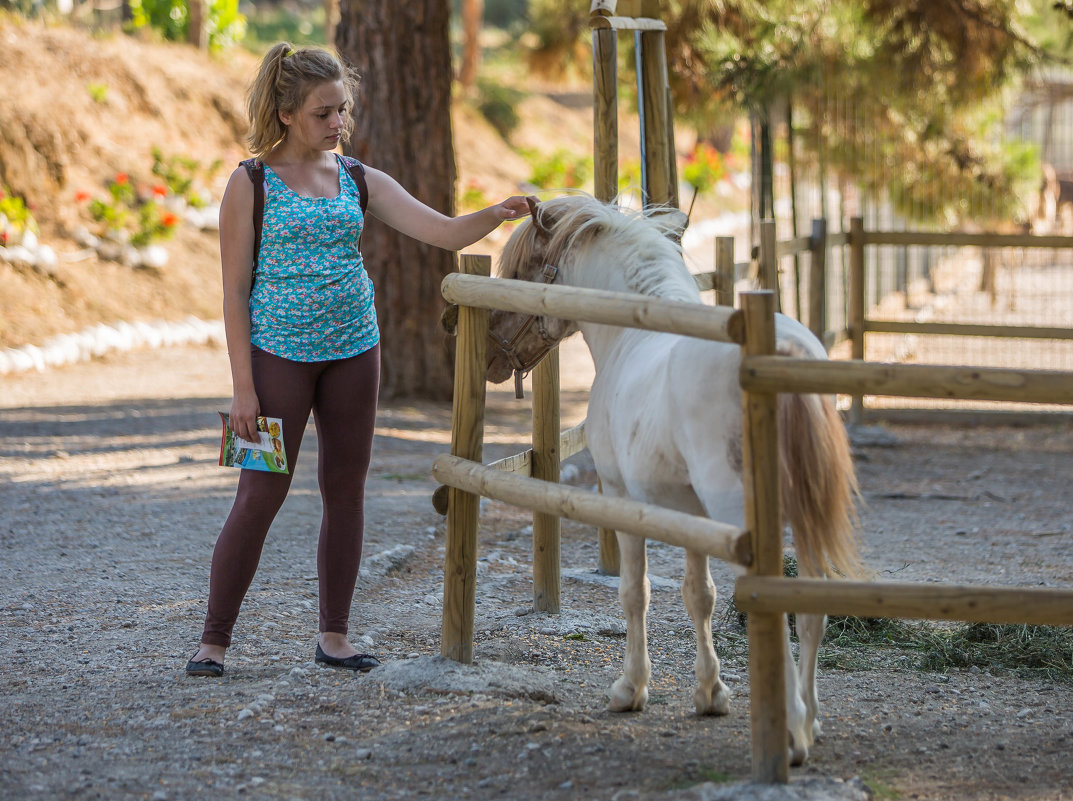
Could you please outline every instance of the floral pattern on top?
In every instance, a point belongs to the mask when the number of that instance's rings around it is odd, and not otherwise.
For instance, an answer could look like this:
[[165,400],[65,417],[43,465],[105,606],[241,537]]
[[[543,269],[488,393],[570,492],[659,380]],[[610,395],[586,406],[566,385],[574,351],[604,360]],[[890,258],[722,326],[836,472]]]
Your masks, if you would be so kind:
[[372,281],[364,268],[358,245],[364,222],[358,189],[341,156],[336,155],[341,192],[334,198],[301,196],[291,190],[269,166],[265,164],[265,201],[261,239],[250,299],[251,342],[261,350],[295,361],[308,362],[347,358],[365,352],[379,342]]

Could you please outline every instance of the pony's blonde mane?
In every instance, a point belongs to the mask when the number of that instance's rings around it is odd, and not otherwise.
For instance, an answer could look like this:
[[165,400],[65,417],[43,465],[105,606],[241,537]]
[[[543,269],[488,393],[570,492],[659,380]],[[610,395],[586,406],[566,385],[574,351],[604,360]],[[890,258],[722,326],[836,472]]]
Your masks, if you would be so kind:
[[[598,261],[609,268],[620,272],[629,290],[642,294],[676,300],[695,302],[700,298],[693,278],[685,267],[681,247],[668,236],[670,227],[656,218],[602,202],[588,195],[576,194],[545,201],[537,207],[538,222],[551,232],[551,238],[543,248],[546,256],[554,260],[579,262],[578,255],[587,250],[588,261]],[[506,277],[531,278],[517,273],[531,263],[539,233],[536,225],[530,223],[511,238],[501,256],[500,274]],[[596,269],[591,263],[580,269]],[[538,269],[543,265],[532,265],[532,269]]]

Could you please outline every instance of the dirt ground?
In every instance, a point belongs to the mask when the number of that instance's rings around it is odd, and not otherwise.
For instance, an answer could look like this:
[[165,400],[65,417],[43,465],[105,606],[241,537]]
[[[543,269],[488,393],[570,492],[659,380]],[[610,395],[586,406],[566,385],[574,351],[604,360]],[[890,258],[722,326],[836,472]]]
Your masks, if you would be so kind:
[[[649,626],[654,673],[650,706],[641,714],[613,715],[605,710],[606,690],[617,675],[625,643],[614,580],[594,574],[598,553],[595,532],[587,526],[564,524],[562,615],[533,614],[528,513],[489,501],[482,513],[474,667],[462,668],[438,659],[445,525],[431,505],[430,461],[448,449],[450,410],[446,405],[388,405],[380,410],[369,494],[367,544],[352,620],[353,632],[385,665],[364,676],[319,669],[312,662],[316,620],[315,543],[319,514],[312,429],[296,469],[294,489],[273,527],[221,680],[187,679],[182,670],[200,633],[212,544],[233,497],[236,473],[216,466],[217,409],[227,407],[227,356],[215,347],[132,352],[52,371],[5,376],[0,394],[0,649],[0,797],[26,799],[251,797],[268,799],[349,798],[599,799],[698,798],[749,776],[748,683],[742,635],[724,609],[733,587],[727,569],[712,563],[720,595],[715,629],[734,706],[726,718],[697,718],[690,709],[694,636],[677,592],[681,553],[656,543],[649,548],[654,592]],[[1073,697],[1069,685],[982,669],[920,672],[903,652],[879,648],[850,669],[821,670],[823,738],[793,780],[862,780],[876,798],[1072,800]],[[884,578],[1073,585],[1068,508],[1073,446],[1068,427],[977,429],[896,426],[855,449],[864,491],[864,555]],[[497,387],[491,394],[486,459],[525,449],[530,408]],[[591,364],[579,340],[564,345],[564,424],[581,419]],[[582,454],[566,470],[569,481],[588,487],[594,478]]]

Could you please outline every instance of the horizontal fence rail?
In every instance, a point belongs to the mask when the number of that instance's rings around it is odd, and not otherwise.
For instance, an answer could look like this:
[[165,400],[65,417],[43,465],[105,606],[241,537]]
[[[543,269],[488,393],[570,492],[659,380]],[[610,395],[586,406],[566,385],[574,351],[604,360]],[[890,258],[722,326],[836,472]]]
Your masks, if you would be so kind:
[[448,302],[485,309],[498,309],[527,314],[537,314],[569,320],[577,320],[679,334],[728,343],[740,343],[743,336],[743,319],[740,311],[731,308],[652,298],[645,295],[549,285],[541,285],[514,279],[491,278],[455,273],[445,277],[441,285],[442,294]]
[[[522,452],[492,462],[484,466],[500,471],[531,477],[534,450],[530,448]],[[583,422],[573,427],[561,432],[558,457],[561,462],[585,450],[586,445]],[[434,491],[432,500],[434,509],[441,514],[447,514],[449,499],[449,487],[444,483]]]
[[1005,247],[1059,249],[1073,248],[1073,237],[1058,235],[1012,234],[953,232],[886,231],[864,230],[861,239],[863,245],[898,245],[902,246],[923,245],[946,247]]
[[774,356],[752,356],[743,358],[740,370],[740,378],[743,389],[756,392],[792,392],[828,394],[875,395],[1058,404],[1073,404],[1073,373],[1061,371],[1042,371],[934,365],[891,364],[851,361],[823,361]]
[[820,579],[743,576],[736,581],[735,604],[745,612],[784,612],[874,617],[1061,626],[1073,625],[1073,590],[917,583],[832,581]]
[[1066,340],[1073,339],[1073,327],[1023,326],[996,325],[965,323],[945,323],[880,320],[866,320],[863,327],[864,333],[884,333],[959,336],[992,337],[1009,338],[1014,335],[1020,339],[1045,339]]
[[438,480],[461,490],[537,511],[652,539],[704,553],[735,564],[749,566],[752,560],[751,534],[734,526],[624,498],[610,497],[553,483],[507,473],[458,457],[442,454],[434,460],[433,471]]

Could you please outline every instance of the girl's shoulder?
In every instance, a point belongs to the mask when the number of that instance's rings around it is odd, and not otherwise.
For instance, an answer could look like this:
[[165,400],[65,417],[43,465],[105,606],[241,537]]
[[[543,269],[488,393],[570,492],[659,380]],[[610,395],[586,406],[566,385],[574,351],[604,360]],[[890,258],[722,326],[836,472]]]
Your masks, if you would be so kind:
[[365,165],[357,159],[352,157],[340,154],[336,154],[339,161],[343,164],[345,168],[353,172],[356,169],[363,173],[367,172],[366,171]]

